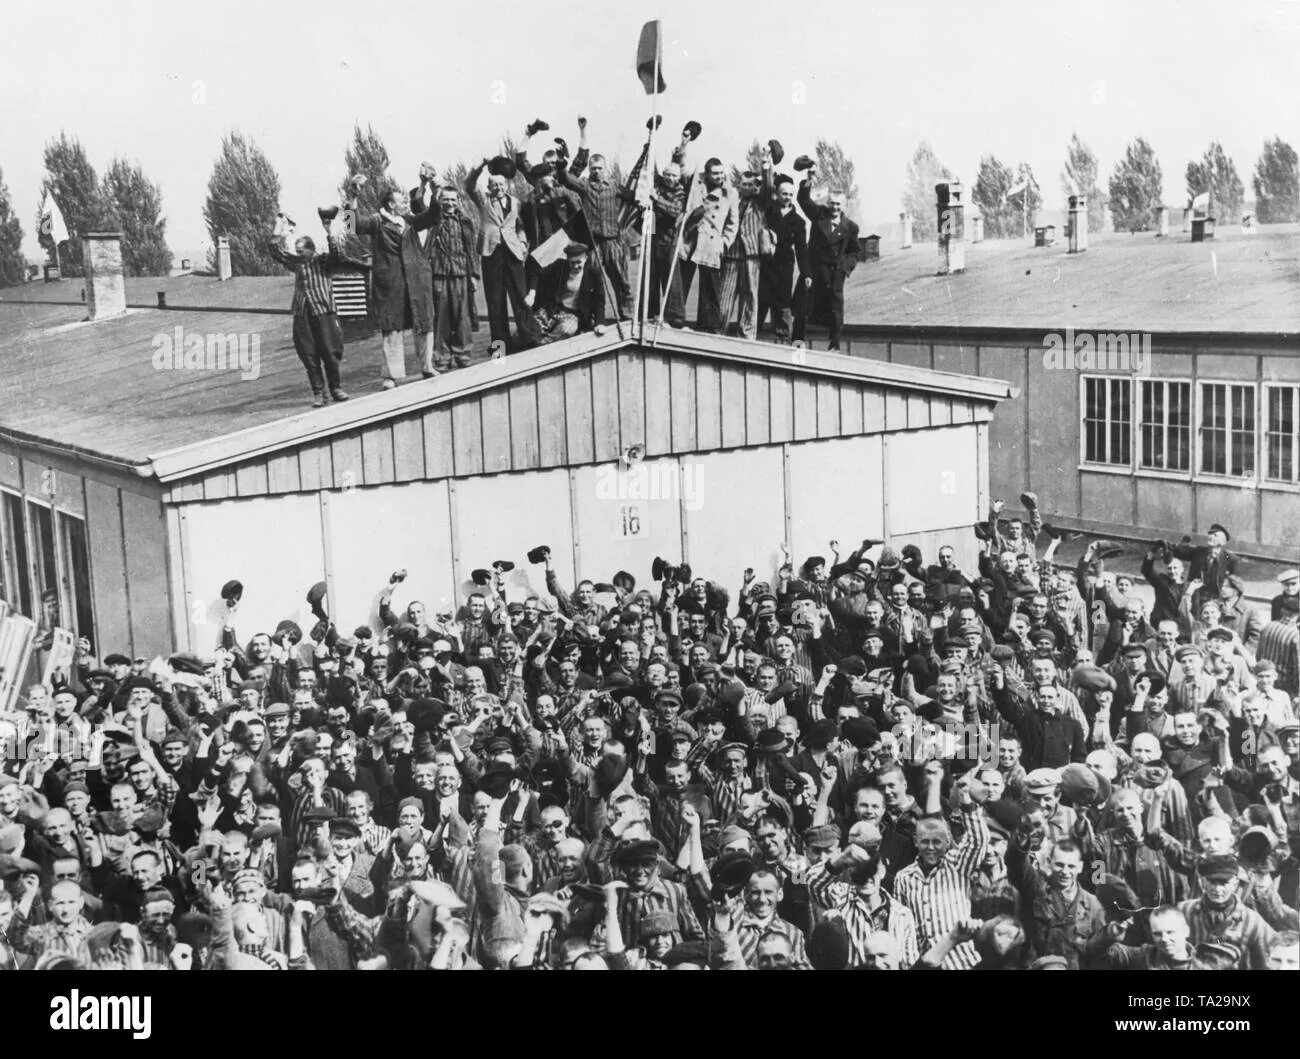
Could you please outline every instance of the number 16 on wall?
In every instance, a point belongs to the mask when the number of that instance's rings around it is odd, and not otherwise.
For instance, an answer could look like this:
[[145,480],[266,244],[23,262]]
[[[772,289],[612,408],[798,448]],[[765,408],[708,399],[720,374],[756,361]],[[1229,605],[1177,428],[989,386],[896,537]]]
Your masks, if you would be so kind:
[[648,535],[648,519],[640,504],[622,504],[619,509],[619,530],[621,539],[642,538]]

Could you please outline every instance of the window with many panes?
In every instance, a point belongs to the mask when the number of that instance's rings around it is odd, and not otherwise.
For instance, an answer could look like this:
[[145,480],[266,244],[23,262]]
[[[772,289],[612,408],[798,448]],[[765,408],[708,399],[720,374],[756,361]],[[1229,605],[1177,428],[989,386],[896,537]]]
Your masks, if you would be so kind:
[[1300,483],[1300,385],[1272,385],[1266,387],[1264,406],[1264,471],[1266,480],[1291,484]]
[[1254,386],[1228,383],[1201,383],[1201,394],[1199,471],[1204,474],[1238,477],[1253,477],[1256,471],[1255,458],[1256,422]]
[[1140,440],[1139,465],[1141,469],[1175,472],[1187,472],[1190,468],[1191,434],[1191,383],[1143,379],[1140,383],[1139,434]]
[[1132,382],[1127,378],[1085,377],[1083,381],[1084,389],[1084,462],[1129,467],[1132,462]]

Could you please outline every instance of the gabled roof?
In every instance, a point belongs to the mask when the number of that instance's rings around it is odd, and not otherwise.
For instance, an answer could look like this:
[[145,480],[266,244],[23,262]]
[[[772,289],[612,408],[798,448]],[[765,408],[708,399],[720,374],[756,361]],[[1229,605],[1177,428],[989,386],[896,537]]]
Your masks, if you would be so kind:
[[642,350],[682,357],[692,357],[812,378],[848,379],[865,382],[881,389],[948,396],[988,405],[1010,396],[1010,386],[1000,381],[820,352],[688,331],[648,328],[640,341],[626,325],[623,338],[614,326],[501,359],[490,359],[440,377],[277,420],[151,455],[151,473],[165,483],[298,446],[357,431],[370,425],[421,413],[471,396],[617,352]]

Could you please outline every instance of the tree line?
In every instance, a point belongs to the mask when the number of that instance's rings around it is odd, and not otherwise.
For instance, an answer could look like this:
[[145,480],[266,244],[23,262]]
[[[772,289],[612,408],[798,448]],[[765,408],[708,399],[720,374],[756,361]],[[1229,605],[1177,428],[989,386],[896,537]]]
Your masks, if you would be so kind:
[[[124,268],[129,276],[166,275],[171,265],[160,187],[146,176],[139,163],[115,157],[100,178],[78,139],[62,133],[45,145],[41,200],[51,191],[74,238],[60,248],[60,261],[67,275],[82,275],[80,234],[100,230],[122,231]],[[280,208],[280,178],[259,145],[235,129],[223,138],[209,178],[203,216],[213,246],[222,234],[229,240],[233,273],[241,275],[277,275],[283,271],[266,250],[267,238]],[[1094,151],[1075,134],[1068,146],[1058,182],[1064,195],[1086,195],[1090,230],[1101,230],[1107,207],[1115,231],[1144,231],[1152,227],[1163,196],[1163,174],[1154,150],[1144,138],[1135,139],[1116,163],[1102,193],[1100,167]],[[1010,238],[1033,226],[1045,200],[1031,166],[1022,160],[1013,167],[991,154],[983,156],[969,198],[980,209],[988,238]],[[1259,223],[1300,221],[1300,169],[1295,148],[1277,136],[1265,142],[1252,177]],[[1239,217],[1245,190],[1234,163],[1217,141],[1186,166],[1185,179],[1188,200],[1208,191],[1211,212],[1224,221]],[[955,178],[928,142],[922,141],[908,164],[902,208],[912,216],[914,238],[924,240],[936,237],[935,184]],[[340,194],[354,174],[368,177],[360,198],[361,210],[374,210],[393,186],[387,149],[373,126],[356,124],[345,152]],[[22,282],[26,265],[22,249],[22,230],[0,169],[0,287]],[[820,175],[831,190],[842,192],[852,213],[859,195],[853,163],[838,143],[822,139],[814,147]],[[462,186],[471,167],[462,160],[445,168],[444,181]],[[755,139],[747,149],[746,166],[758,170],[762,147]],[[503,135],[499,152],[512,158],[518,148],[514,138]],[[621,183],[624,176],[615,160],[610,175]],[[522,173],[515,177],[518,192],[527,190]]]
[[[1100,167],[1094,151],[1075,134],[1070,141],[1058,182],[1063,195],[1086,195],[1089,230],[1102,230],[1107,208],[1114,231],[1145,231],[1155,226],[1157,209],[1163,204],[1163,173],[1152,146],[1143,138],[1135,138],[1115,165],[1102,193]],[[1042,191],[1029,164],[1021,161],[1014,169],[991,154],[982,156],[969,201],[980,209],[986,235],[991,238],[1015,238],[1034,224],[1043,202]],[[1295,149],[1277,136],[1265,142],[1252,177],[1257,222],[1276,223],[1300,220],[1300,170]],[[1220,143],[1212,142],[1199,160],[1188,162],[1184,179],[1188,201],[1209,192],[1209,212],[1223,222],[1240,219],[1245,190],[1235,165]],[[935,184],[956,179],[950,169],[939,160],[929,142],[920,142],[908,166],[903,209],[913,217],[913,234],[917,240],[935,238],[937,229]]]

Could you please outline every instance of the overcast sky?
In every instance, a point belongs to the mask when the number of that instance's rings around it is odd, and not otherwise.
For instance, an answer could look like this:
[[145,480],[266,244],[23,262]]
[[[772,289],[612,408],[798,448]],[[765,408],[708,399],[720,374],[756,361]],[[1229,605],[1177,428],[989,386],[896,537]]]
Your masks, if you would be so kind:
[[1182,204],[1184,165],[1217,138],[1233,157],[1246,189],[1264,138],[1277,134],[1300,146],[1300,4],[1294,0],[1009,0],[863,3],[844,0],[656,0],[652,3],[509,0],[475,3],[211,0],[201,3],[6,0],[0,45],[0,168],[27,229],[39,196],[43,144],[62,129],[80,138],[101,174],[115,154],[138,160],[162,189],[172,250],[192,253],[208,243],[201,213],[208,176],[224,130],[240,128],[262,147],[281,176],[285,211],[301,214],[333,199],[354,120],[373,123],[388,145],[396,178],[413,184],[422,159],[439,165],[494,153],[498,135],[540,115],[576,145],[576,114],[588,115],[592,146],[632,163],[643,139],[649,104],[632,69],[642,22],[660,17],[665,29],[665,128],[676,134],[689,117],[705,126],[698,153],[739,161],[750,139],[777,137],[792,159],[823,137],[838,139],[857,165],[861,219],[870,224],[897,215],[908,159],[923,137],[962,180],[973,181],[981,154],[1032,164],[1050,209],[1061,206],[1058,175],[1073,130],[1099,154],[1104,178],[1133,136],[1146,136],[1163,165],[1166,202]]

